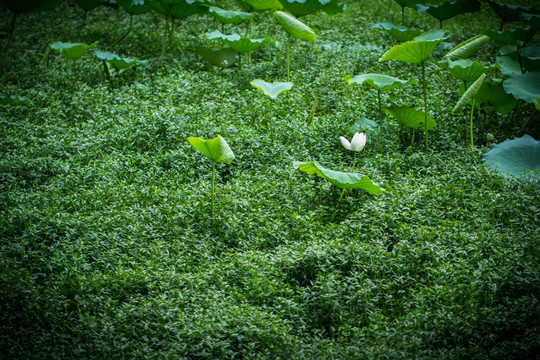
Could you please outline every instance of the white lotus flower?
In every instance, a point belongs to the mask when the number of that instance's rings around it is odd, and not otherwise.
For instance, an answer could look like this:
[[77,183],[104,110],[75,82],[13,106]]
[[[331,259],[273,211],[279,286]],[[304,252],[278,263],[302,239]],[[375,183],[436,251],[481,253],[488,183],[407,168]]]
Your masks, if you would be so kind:
[[362,133],[355,133],[350,143],[345,137],[341,136],[340,135],[340,139],[343,146],[347,149],[353,151],[361,151],[364,147],[366,143],[366,134]]

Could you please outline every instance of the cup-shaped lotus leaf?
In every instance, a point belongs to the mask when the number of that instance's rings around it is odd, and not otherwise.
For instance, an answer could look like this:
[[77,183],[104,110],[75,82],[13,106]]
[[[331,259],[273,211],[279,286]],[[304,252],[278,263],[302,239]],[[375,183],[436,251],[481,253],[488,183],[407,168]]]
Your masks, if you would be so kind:
[[513,45],[525,42],[531,40],[538,30],[538,27],[526,27],[524,28],[518,28],[510,30],[497,31],[490,29],[485,31],[485,34],[494,42],[498,45],[509,44]]
[[211,6],[209,9],[209,13],[221,23],[224,24],[230,24],[240,22],[248,22],[253,18],[254,14],[246,12],[225,10],[215,6]]
[[59,42],[55,42],[50,45],[51,49],[55,50],[64,57],[72,60],[76,60],[87,54],[90,49],[94,48],[98,44],[95,42],[89,45],[82,43],[71,43]]
[[521,13],[535,14],[539,11],[532,7],[513,5],[497,2],[493,0],[486,0],[491,7],[499,18],[503,21],[521,21]]
[[525,135],[520,138],[516,138],[512,140],[506,140],[499,144],[492,144],[489,150],[482,155],[485,165],[498,171],[505,176],[513,176],[536,180],[540,180],[540,142],[528,135]]
[[363,189],[372,194],[376,195],[380,195],[382,191],[381,187],[375,183],[373,183],[367,175],[356,173],[348,173],[326,169],[316,161],[308,162],[297,162],[293,162],[293,166],[301,171],[305,172],[310,175],[314,174],[328,181],[338,188],[347,189],[353,189],[358,188]]
[[61,0],[2,0],[1,5],[16,14],[31,12],[36,12],[49,10],[53,10],[61,4]]
[[285,10],[297,17],[305,16],[316,12],[322,9],[332,14],[343,11],[345,6],[336,0],[279,0]]
[[293,37],[297,39],[309,41],[316,41],[316,35],[314,31],[309,27],[299,20],[293,17],[293,16],[282,11],[277,11],[273,14],[279,22],[287,33]]
[[397,45],[388,50],[379,61],[396,60],[414,64],[422,63],[428,59],[435,48],[441,42],[449,36],[444,31],[438,30],[436,31],[428,32],[402,44]]
[[12,95],[8,96],[0,96],[0,104],[5,105],[21,105],[26,103],[29,101],[28,98],[21,96],[15,95]]
[[475,99],[475,106],[479,107],[487,105],[492,107],[498,112],[504,115],[508,113],[514,109],[517,105],[517,101],[512,95],[505,92],[502,83],[492,83],[485,80],[477,93]]
[[275,41],[269,38],[257,39],[252,39],[238,35],[239,34],[226,35],[221,33],[218,29],[206,35],[208,39],[221,39],[227,43],[232,49],[242,54],[250,52],[263,46],[267,44],[275,45]]
[[272,99],[276,99],[278,95],[282,93],[290,90],[293,86],[293,82],[274,82],[270,83],[263,80],[257,79],[250,82],[252,86],[259,90],[265,95]]
[[132,15],[139,15],[150,11],[151,9],[150,5],[148,4],[151,0],[117,0],[118,5],[128,13]]
[[426,6],[422,5],[416,5],[418,12],[427,12],[438,20],[443,21],[464,13],[478,12],[480,9],[480,2],[477,0],[458,0],[456,1],[444,2],[440,4]]
[[89,11],[101,5],[105,5],[105,2],[102,0],[73,0],[74,4],[75,3],[85,11]]
[[[395,118],[397,122],[408,128],[425,130],[425,115],[423,111],[413,109],[407,106],[400,106],[394,105],[389,108],[385,108],[384,111]],[[436,122],[431,116],[427,116],[428,122],[427,121],[428,131],[436,127]]]
[[237,3],[244,9],[248,11],[257,10],[255,11],[274,10],[280,10],[283,8],[279,0],[237,0]]
[[504,89],[507,93],[512,94],[516,99],[520,99],[525,101],[531,104],[536,98],[540,97],[540,71],[535,71],[533,72],[528,72],[521,74],[515,74],[508,76],[508,78],[503,81],[503,85]]
[[405,85],[416,84],[417,82],[415,79],[403,80],[393,77],[381,74],[363,74],[354,76],[348,75],[344,78],[350,85],[355,84],[360,84],[358,85],[366,84],[379,91],[384,91],[393,89],[401,87]]
[[483,34],[479,34],[459,44],[446,54],[445,57],[453,61],[460,59],[466,59],[470,57],[480,49],[483,45],[489,41],[489,37]]
[[189,143],[202,154],[214,162],[230,164],[235,157],[234,153],[232,151],[228,145],[224,138],[219,135],[212,139],[205,140],[201,138],[195,137],[188,137]]
[[478,79],[481,75],[485,73],[488,68],[479,62],[468,59],[460,59],[453,61],[446,58],[442,58],[444,59],[438,62],[439,65],[447,70],[453,75],[460,80],[466,83],[470,83]]
[[106,51],[101,51],[99,50],[94,52],[94,54],[97,58],[106,62],[114,68],[115,70],[120,72],[129,68],[133,66],[140,65],[146,65],[148,61],[139,60],[134,58],[124,57],[120,57],[119,55]]
[[224,48],[217,50],[215,50],[205,47],[200,46],[195,49],[196,53],[203,57],[210,65],[226,68],[230,67],[234,65],[239,62],[238,56],[238,52],[230,48]]
[[458,101],[452,111],[453,112],[454,112],[458,109],[464,106],[470,101],[474,98],[475,98],[486,76],[486,74],[482,74],[465,92]]
[[421,34],[421,30],[414,28],[409,28],[405,26],[397,25],[387,22],[383,23],[376,23],[371,27],[382,29],[392,36],[392,38],[399,42],[405,42],[413,39]]

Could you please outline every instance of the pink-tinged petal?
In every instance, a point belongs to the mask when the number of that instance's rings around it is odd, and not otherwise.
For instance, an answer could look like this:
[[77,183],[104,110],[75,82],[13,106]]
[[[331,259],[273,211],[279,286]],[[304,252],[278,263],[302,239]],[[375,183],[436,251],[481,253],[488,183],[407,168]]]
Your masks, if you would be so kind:
[[366,135],[363,133],[356,133],[351,141],[351,150],[356,151],[361,151],[364,147],[366,143]]
[[347,139],[342,136],[340,136],[340,139],[342,144],[346,149],[351,150],[351,144]]

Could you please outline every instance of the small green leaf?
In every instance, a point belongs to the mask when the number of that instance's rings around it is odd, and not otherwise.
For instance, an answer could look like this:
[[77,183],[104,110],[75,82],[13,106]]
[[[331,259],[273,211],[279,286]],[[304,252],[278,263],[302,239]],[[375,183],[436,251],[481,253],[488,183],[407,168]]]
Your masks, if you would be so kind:
[[376,23],[371,27],[383,29],[388,32],[396,41],[401,42],[405,42],[413,39],[421,34],[421,30],[414,28],[410,28],[403,26],[398,26],[391,23],[385,22],[387,23]]
[[75,43],[53,42],[50,47],[57,52],[67,59],[76,60],[80,58],[85,55],[88,51],[96,46],[98,42],[95,42],[89,45],[82,43]]
[[132,58],[124,57],[120,57],[119,55],[106,51],[102,51],[98,50],[93,53],[97,58],[105,61],[109,64],[113,66],[117,71],[122,71],[130,67],[138,65],[146,65],[148,61],[144,61]]
[[532,103],[534,99],[540,97],[540,71],[536,71],[532,72],[527,72],[523,74],[513,74],[503,81],[503,86],[505,91],[513,95],[516,99],[520,99],[525,101],[529,103]]
[[327,180],[338,188],[347,189],[361,188],[375,195],[380,195],[382,191],[381,187],[371,181],[368,176],[356,173],[348,173],[331,170],[325,168],[315,161],[311,162],[297,162],[293,162],[293,166],[301,171],[305,172],[310,175],[315,174],[318,176]]
[[[425,130],[425,116],[423,111],[415,110],[407,106],[400,106],[394,105],[389,108],[385,108],[384,111],[388,114],[393,116],[399,123],[408,128]],[[436,127],[436,123],[434,119],[430,116],[428,116],[428,131]]]
[[267,44],[275,45],[275,41],[269,38],[259,39],[250,39],[246,37],[242,37],[238,34],[226,35],[222,33],[218,30],[206,34],[208,39],[221,39],[225,41],[232,49],[242,54],[250,52],[259,48]]
[[489,150],[482,156],[485,165],[494,169],[500,172],[505,176],[514,176],[522,178],[540,180],[540,142],[528,135],[511,140],[506,140],[500,144],[492,144]]
[[465,92],[462,96],[458,101],[452,111],[453,112],[462,107],[474,98],[478,92],[486,76],[486,74],[482,74]]
[[287,33],[293,37],[297,39],[309,41],[316,41],[316,35],[314,31],[309,27],[291,15],[281,11],[277,11],[273,13],[275,17],[279,22]]
[[247,22],[253,18],[254,14],[245,12],[237,11],[232,11],[226,10],[213,6],[209,7],[209,13],[215,18],[219,21],[224,24],[230,24],[238,22]]
[[290,90],[294,84],[291,82],[277,82],[269,83],[259,79],[257,79],[250,82],[252,86],[260,90],[264,94],[272,99],[276,99],[278,95],[282,93]]
[[485,35],[480,34],[463,42],[459,44],[446,54],[445,57],[453,61],[460,59],[466,59],[470,57],[480,49],[483,45],[489,41],[489,37]]
[[235,156],[225,140],[219,134],[216,138],[207,140],[203,140],[202,138],[194,137],[188,137],[188,140],[192,146],[205,156],[214,162],[230,164],[235,157]]
[[350,85],[355,84],[363,85],[364,83],[369,85],[375,89],[379,91],[384,91],[393,89],[401,87],[405,85],[414,84],[418,82],[414,79],[404,80],[381,74],[363,74],[354,76],[348,75],[344,78]]

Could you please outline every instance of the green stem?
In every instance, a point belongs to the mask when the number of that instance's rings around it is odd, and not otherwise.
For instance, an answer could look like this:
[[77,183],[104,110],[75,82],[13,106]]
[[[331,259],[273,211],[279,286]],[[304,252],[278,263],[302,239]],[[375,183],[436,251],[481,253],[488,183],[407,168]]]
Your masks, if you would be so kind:
[[213,161],[212,168],[212,178],[211,197],[211,215],[213,218],[214,210],[214,205],[215,187],[215,161]]
[[379,119],[379,132],[377,148],[379,148],[380,141],[382,136],[382,127],[383,117],[381,103],[381,95],[379,90],[377,90],[378,101]]
[[[166,48],[168,44],[166,39],[163,40],[162,46],[161,57],[164,55]],[[166,16],[166,22],[165,31],[166,37],[169,33],[169,15]]]
[[273,130],[272,131],[273,115],[273,103],[271,103],[270,110],[269,128],[271,140],[273,144],[274,141]]
[[473,116],[475,99],[473,96],[472,101],[470,117],[470,133],[471,147],[474,147],[473,134]]
[[290,81],[290,35],[288,36],[287,49],[287,81]]
[[133,26],[133,16],[131,13],[130,18],[130,22],[129,27],[126,33],[121,36],[108,47],[111,48],[115,46],[119,43],[130,34],[131,31]]
[[346,189],[343,189],[343,190],[338,200],[338,204],[339,204],[344,195],[346,191]]
[[355,170],[356,159],[357,153],[358,152],[354,151],[354,156],[352,168],[351,172],[354,172]]
[[401,6],[402,21],[402,25],[404,25],[404,11],[405,7],[403,6]]
[[413,146],[415,138],[415,129],[413,129],[413,133],[411,141],[411,147]]
[[425,72],[425,62],[422,62],[422,73],[423,93],[424,104],[425,124],[425,148],[426,154],[428,151],[428,123],[427,102],[427,93],[426,89]]

